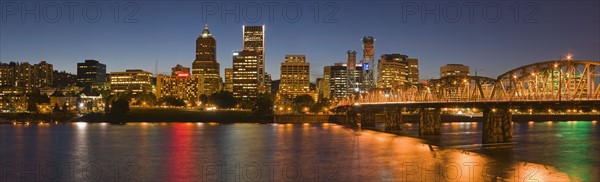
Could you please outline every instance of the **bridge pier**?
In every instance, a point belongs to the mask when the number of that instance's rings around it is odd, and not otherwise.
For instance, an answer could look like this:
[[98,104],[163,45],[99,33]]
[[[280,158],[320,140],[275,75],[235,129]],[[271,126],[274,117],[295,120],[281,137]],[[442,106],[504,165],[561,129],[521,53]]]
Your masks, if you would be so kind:
[[440,109],[438,108],[421,108],[419,112],[420,119],[419,120],[419,135],[441,135],[441,120]]
[[385,130],[388,131],[398,130],[402,130],[403,118],[402,112],[403,108],[399,107],[396,107],[392,108],[385,108],[384,112],[385,114]]
[[360,113],[360,122],[362,127],[375,127],[375,112],[365,111]]
[[355,111],[351,109],[347,111],[345,117],[345,124],[350,125],[355,125],[358,121],[358,113]]
[[487,143],[501,143],[512,142],[512,116],[509,109],[486,109],[483,114],[483,120],[482,143],[486,144]]

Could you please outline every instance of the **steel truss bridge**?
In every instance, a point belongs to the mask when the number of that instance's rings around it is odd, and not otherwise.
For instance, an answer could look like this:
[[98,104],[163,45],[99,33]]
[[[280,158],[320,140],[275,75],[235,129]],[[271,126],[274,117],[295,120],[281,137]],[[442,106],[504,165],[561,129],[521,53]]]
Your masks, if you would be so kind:
[[336,109],[338,113],[345,116],[342,120],[349,124],[359,123],[363,126],[375,126],[375,114],[381,112],[385,113],[386,130],[402,130],[402,115],[408,113],[419,113],[419,135],[441,135],[441,108],[467,108],[475,110],[480,110],[483,114],[483,143],[500,143],[512,141],[512,113],[521,111],[528,112],[546,112],[550,113],[559,111],[588,112],[596,113],[600,106],[600,62],[596,61],[570,60],[554,60],[525,65],[509,71],[499,76],[495,79],[481,76],[447,76],[424,84],[388,89],[373,89],[361,94],[352,96],[339,102]]

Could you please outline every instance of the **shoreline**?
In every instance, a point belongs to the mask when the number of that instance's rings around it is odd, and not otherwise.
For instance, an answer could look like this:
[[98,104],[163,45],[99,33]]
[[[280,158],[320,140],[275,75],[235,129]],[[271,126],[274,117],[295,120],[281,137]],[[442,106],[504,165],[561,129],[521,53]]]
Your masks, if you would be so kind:
[[[125,117],[119,120],[132,123],[141,122],[204,122],[227,123],[330,123],[345,124],[336,120],[340,115],[295,114],[275,115],[256,115],[249,111],[229,110],[203,111],[190,109],[174,108],[132,108]],[[72,113],[64,115],[21,113],[0,113],[0,124],[11,124],[14,122],[24,123],[25,122],[77,122],[100,123],[112,123],[116,120],[102,113],[92,113],[77,117]],[[600,114],[574,114],[570,115],[564,114],[514,114],[512,117],[513,122],[536,122],[559,121],[596,121],[600,120]],[[465,122],[482,122],[482,116],[454,115],[441,115],[442,123]],[[419,119],[418,115],[412,114],[403,116],[404,123],[419,123]],[[376,117],[376,123],[384,123],[385,119],[385,115],[379,114]]]

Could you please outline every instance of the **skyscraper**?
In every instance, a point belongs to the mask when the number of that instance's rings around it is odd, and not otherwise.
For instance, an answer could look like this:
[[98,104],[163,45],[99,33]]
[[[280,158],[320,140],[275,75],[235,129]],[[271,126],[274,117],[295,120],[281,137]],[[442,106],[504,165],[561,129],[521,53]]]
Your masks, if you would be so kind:
[[99,62],[100,61],[94,60],[86,60],[82,63],[77,63],[77,85],[81,87],[92,86],[100,86],[107,82],[106,69],[106,65]]
[[[268,89],[264,86],[265,74],[265,53],[264,51],[265,35],[264,31],[266,26],[262,26],[243,26],[243,50],[248,51],[252,51],[257,52],[258,56],[258,78],[261,89]],[[259,90],[264,91],[266,90]]]
[[259,62],[259,52],[244,50],[240,52],[235,52],[233,55],[233,93],[234,97],[239,99],[246,100],[255,99],[258,95],[258,88],[262,82],[258,78],[259,70],[258,66]]
[[203,94],[210,95],[220,90],[221,83],[220,70],[220,65],[216,59],[216,41],[212,34],[209,31],[207,25],[196,41],[196,58],[192,65],[192,74],[197,74],[202,75],[204,82],[204,89]]
[[280,99],[287,100],[291,100],[297,96],[305,94],[309,94],[310,88],[310,63],[306,62],[305,55],[285,55],[285,61],[281,63],[280,72],[281,81],[279,91]]

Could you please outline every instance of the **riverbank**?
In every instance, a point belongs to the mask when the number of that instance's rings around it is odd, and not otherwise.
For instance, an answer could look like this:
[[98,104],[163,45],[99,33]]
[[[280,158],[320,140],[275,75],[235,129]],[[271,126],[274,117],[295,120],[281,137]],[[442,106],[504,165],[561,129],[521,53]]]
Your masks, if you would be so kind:
[[[189,109],[175,108],[131,108],[123,120],[126,122],[207,122],[230,123],[271,123],[273,119],[273,116],[258,116],[249,111],[220,110],[214,111],[205,111]],[[110,122],[113,120],[104,114],[88,114],[73,120],[77,122]]]

